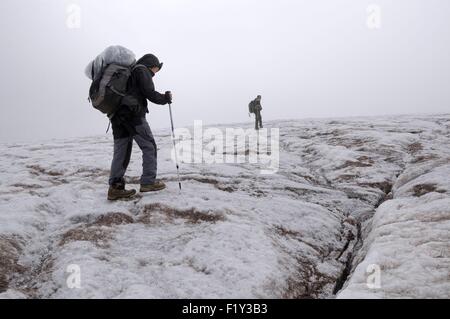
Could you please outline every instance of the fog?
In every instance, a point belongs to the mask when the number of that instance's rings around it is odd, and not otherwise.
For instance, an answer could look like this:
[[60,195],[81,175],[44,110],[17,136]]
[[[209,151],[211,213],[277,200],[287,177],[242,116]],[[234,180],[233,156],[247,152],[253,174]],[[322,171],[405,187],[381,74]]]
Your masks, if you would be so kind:
[[[56,0],[1,0],[0,5],[1,68],[0,91],[0,142],[33,140],[104,134],[108,123],[107,117],[93,109],[87,100],[90,81],[84,74],[84,67],[107,46],[119,44],[133,50],[138,58],[146,53],[155,53],[165,65],[153,80],[160,92],[171,90],[174,96],[173,109],[176,127],[192,125],[195,120],[202,120],[206,124],[242,122],[249,121],[247,105],[258,94],[262,95],[263,120],[414,113],[441,113],[450,111],[450,2],[446,0],[375,0],[378,9],[373,26],[373,1],[353,0],[324,0],[318,1],[276,0],[115,0],[66,1]],[[150,105],[147,117],[152,128],[169,127],[169,118],[167,106]]]

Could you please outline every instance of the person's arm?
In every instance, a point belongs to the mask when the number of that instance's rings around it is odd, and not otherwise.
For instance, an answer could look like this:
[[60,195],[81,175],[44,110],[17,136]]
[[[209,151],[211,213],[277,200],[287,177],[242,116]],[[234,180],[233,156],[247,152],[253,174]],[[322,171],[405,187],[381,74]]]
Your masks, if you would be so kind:
[[169,100],[165,94],[162,94],[156,91],[155,88],[150,71],[146,69],[142,68],[138,68],[134,71],[138,73],[137,74],[138,85],[141,91],[145,98],[152,102],[156,104],[163,105],[169,103]]

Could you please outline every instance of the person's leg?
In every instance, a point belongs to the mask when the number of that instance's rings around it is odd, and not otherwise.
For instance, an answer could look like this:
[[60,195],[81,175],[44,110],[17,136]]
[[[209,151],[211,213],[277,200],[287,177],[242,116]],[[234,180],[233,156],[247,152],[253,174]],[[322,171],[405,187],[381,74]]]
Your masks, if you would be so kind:
[[263,128],[262,121],[262,117],[260,112],[258,112],[259,116],[259,127],[262,128]]
[[157,170],[157,147],[153,136],[150,128],[145,118],[142,119],[142,124],[135,126],[136,134],[134,138],[138,144],[142,151],[143,155],[143,172],[141,178],[141,183],[140,192],[149,192],[163,190],[166,186],[162,181],[156,180]]
[[255,118],[256,124],[255,122],[255,127],[257,130],[261,127],[260,122],[261,124],[261,119],[260,121],[261,116],[259,111],[255,112]]
[[132,148],[133,141],[131,137],[123,137],[125,138],[114,139],[114,150],[113,159],[111,165],[111,170],[110,174],[109,183],[111,185],[119,183],[124,183],[124,176],[130,160]]
[[143,172],[141,178],[141,184],[153,184],[155,181],[157,173],[157,146],[150,128],[145,118],[143,118],[141,123],[135,127],[136,135],[134,135],[134,139],[142,151],[143,168]]
[[110,187],[108,191],[108,200],[115,200],[124,198],[128,198],[134,195],[137,191],[133,190],[126,190],[124,176],[130,160],[133,140],[132,137],[124,127],[113,121],[114,151],[109,180]]
[[114,140],[114,150],[113,159],[111,165],[111,170],[110,174],[109,183],[111,185],[124,182],[124,176],[130,160],[132,148],[132,135],[119,118],[113,118],[111,122]]

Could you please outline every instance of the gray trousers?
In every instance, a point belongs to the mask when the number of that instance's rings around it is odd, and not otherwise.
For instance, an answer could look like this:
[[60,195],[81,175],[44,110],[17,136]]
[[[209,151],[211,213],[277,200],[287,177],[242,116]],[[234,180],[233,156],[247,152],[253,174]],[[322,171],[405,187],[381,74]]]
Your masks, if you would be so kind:
[[263,127],[262,122],[261,112],[259,111],[255,111],[255,129],[258,129]]
[[154,184],[157,172],[157,147],[153,135],[146,119],[142,117],[142,123],[131,126],[134,128],[134,132],[129,132],[130,130],[123,127],[123,125],[113,125],[114,143],[114,153],[111,168],[109,183],[111,185],[117,183],[124,183],[124,176],[130,161],[133,143],[134,139],[142,151],[142,165],[143,169],[141,178],[140,180],[141,184]]

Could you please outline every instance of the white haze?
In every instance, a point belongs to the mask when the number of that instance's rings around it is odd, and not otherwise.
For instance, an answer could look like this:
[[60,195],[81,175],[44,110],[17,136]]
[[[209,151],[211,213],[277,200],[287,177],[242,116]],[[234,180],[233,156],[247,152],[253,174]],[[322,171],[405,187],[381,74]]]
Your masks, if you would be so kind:
[[[373,31],[366,26],[367,8],[372,1],[350,0],[295,1],[229,0],[130,0],[126,1],[86,0],[61,1],[57,0],[1,0],[0,5],[0,64],[2,72],[0,83],[0,142],[103,134],[107,124],[106,117],[92,109],[86,100],[89,82],[83,73],[85,65],[109,44],[120,44],[132,49],[138,56],[153,52],[166,64],[154,80],[159,91],[172,90],[174,94],[174,117],[177,126],[192,125],[194,120],[203,120],[206,124],[248,121],[247,102],[258,94],[263,96],[263,120],[312,117],[328,117],[384,114],[448,112],[450,101],[450,2],[445,0],[417,0],[375,1],[381,8],[381,28]],[[167,107],[150,106],[149,122],[153,128],[169,126]],[[81,29],[67,28],[67,6],[76,3],[81,9]]]

